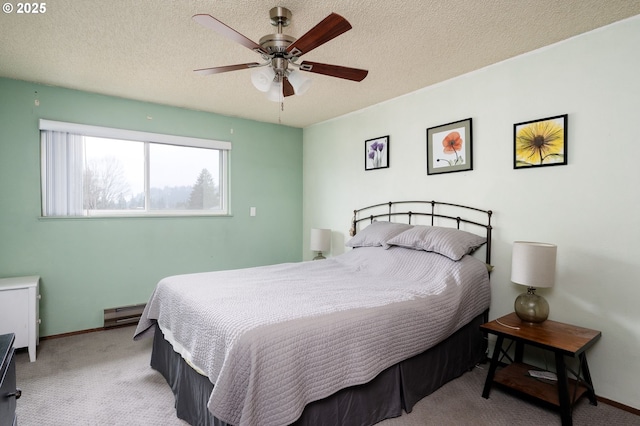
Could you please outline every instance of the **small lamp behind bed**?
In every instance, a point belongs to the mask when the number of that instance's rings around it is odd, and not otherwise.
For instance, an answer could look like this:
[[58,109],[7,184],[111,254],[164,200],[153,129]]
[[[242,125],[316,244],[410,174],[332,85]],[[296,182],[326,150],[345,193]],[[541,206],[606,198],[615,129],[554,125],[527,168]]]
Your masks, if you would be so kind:
[[553,244],[517,241],[513,243],[511,281],[517,284],[528,286],[527,292],[519,295],[515,300],[514,309],[520,319],[527,322],[538,323],[544,322],[548,318],[549,310],[548,302],[540,295],[535,294],[536,288],[544,288],[553,287],[555,280],[557,246]]
[[315,229],[311,229],[310,244],[310,250],[318,252],[317,256],[312,260],[317,260],[326,259],[321,252],[328,252],[331,247],[331,229],[317,229],[313,228]]

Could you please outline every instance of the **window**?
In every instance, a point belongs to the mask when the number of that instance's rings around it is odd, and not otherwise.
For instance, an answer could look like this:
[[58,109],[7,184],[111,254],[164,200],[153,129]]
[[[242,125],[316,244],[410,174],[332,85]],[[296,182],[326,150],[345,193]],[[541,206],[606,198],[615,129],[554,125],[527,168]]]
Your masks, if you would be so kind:
[[154,215],[219,215],[228,213],[228,196],[227,173],[230,142],[200,139],[40,120],[42,163],[42,216],[75,216]]

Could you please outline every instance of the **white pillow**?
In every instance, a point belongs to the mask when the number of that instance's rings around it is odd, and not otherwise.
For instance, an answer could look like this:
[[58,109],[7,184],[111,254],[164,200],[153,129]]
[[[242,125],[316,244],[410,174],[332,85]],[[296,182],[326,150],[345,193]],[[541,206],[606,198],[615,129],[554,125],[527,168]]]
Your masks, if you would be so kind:
[[387,242],[388,240],[408,229],[412,228],[412,225],[382,221],[375,221],[359,232],[346,243],[345,245],[349,247],[371,247],[382,246],[388,249]]
[[430,226],[417,225],[399,234],[387,241],[387,246],[396,246],[425,251],[438,253],[456,261],[460,260],[465,254],[469,254],[486,242],[486,238],[475,234],[453,228],[449,228]]

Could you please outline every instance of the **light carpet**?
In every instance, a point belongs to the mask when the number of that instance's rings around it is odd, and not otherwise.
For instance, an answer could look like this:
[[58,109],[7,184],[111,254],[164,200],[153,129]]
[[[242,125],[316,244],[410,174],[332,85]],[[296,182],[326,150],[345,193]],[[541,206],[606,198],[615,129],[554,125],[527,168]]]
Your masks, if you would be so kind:
[[[89,425],[93,426],[114,425],[187,425],[175,415],[173,394],[163,377],[150,367],[151,339],[133,342],[133,327],[122,328],[40,341],[36,362],[30,363],[27,350],[19,350],[16,357],[17,381],[23,393],[17,404],[19,426]],[[478,367],[444,386],[418,403],[410,414],[378,423],[382,426],[471,425],[477,426],[546,425],[560,425],[559,414],[519,399],[494,388],[488,400],[481,397],[486,370]],[[574,425],[640,425],[640,417],[602,403],[592,407],[584,397],[573,410]]]

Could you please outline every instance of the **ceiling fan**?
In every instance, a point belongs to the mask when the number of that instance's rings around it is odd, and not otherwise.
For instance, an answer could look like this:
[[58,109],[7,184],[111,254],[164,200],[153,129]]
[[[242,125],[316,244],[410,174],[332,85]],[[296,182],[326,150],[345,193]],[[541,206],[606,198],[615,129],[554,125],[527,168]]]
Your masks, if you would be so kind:
[[332,13],[298,39],[282,33],[282,29],[290,24],[292,14],[289,9],[282,7],[275,7],[270,10],[271,24],[277,27],[277,33],[261,37],[259,45],[225,24],[208,14],[198,14],[193,16],[194,21],[260,54],[264,62],[255,62],[194,70],[199,75],[207,75],[252,68],[257,68],[252,72],[251,81],[257,89],[267,93],[267,98],[280,103],[284,97],[303,94],[311,86],[311,80],[299,71],[315,73],[360,82],[368,75],[367,70],[307,61],[297,62],[300,57],[352,28],[348,21],[337,13]]

